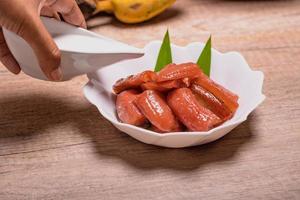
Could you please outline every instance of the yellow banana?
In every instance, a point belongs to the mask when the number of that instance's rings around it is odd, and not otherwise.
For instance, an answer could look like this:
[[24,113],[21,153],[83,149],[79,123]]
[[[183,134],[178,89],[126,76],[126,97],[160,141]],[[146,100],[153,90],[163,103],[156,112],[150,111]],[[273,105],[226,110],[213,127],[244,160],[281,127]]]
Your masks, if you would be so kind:
[[95,0],[96,2],[96,9],[95,13],[97,13],[103,11],[110,13],[115,13],[113,14],[117,17],[116,18],[125,23],[137,23],[145,21],[150,19],[156,16],[172,5],[176,0]]

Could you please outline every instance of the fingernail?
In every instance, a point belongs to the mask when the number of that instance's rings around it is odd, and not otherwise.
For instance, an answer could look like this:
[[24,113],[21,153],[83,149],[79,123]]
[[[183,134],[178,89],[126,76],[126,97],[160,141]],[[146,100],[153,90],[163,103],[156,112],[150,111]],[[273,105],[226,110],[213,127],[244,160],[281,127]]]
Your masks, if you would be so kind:
[[52,80],[57,81],[63,80],[62,79],[62,72],[60,68],[59,68],[55,69],[55,70],[51,72],[51,76]]
[[87,29],[87,26],[86,21],[83,21],[80,25],[82,28]]

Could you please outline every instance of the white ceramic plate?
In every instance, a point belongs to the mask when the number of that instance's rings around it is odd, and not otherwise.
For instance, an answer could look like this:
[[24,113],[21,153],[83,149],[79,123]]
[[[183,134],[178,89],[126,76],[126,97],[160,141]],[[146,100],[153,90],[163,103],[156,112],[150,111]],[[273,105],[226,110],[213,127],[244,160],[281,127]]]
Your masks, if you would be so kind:
[[[177,148],[198,145],[214,141],[220,138],[229,132],[234,128],[247,119],[247,116],[266,98],[262,93],[262,88],[264,76],[262,72],[251,70],[244,58],[238,52],[221,53],[213,49],[212,52],[211,78],[218,83],[239,95],[239,107],[233,118],[220,126],[213,129],[207,132],[176,132],[160,134],[149,130],[119,122],[116,114],[115,103],[115,96],[112,92],[112,86],[118,79],[147,70],[154,68],[161,42],[155,41],[148,44],[144,49],[145,55],[140,58],[123,61],[113,65],[101,69],[94,73],[88,74],[89,81],[84,88],[84,93],[87,99],[98,108],[101,114],[117,128],[138,140],[145,143],[150,144],[167,147]],[[172,44],[172,50],[173,62],[178,63],[191,62],[196,62],[197,59],[204,46],[204,43],[192,43],[183,48]]]

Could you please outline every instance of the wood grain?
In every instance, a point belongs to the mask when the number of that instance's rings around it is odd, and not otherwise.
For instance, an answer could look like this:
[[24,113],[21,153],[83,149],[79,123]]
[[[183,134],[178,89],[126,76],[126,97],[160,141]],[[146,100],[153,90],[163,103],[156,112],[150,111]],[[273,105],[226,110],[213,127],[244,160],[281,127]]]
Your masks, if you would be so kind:
[[252,114],[248,120],[222,139],[207,145],[183,149],[167,149],[143,144],[118,131],[98,114],[97,110],[84,99],[81,89],[87,80],[84,76],[65,83],[50,83],[31,79],[23,74],[16,76],[10,74],[1,65],[0,73],[0,199],[8,200],[13,199],[264,199],[300,199],[300,11],[300,1],[294,0],[237,1],[227,0],[178,0],[174,7],[152,21],[139,25],[124,25],[103,14],[89,22],[91,30],[140,47],[144,46],[150,40],[161,39],[168,26],[172,39],[176,44],[185,45],[193,41],[204,41],[212,34],[214,47],[224,52],[233,50],[242,52],[252,68],[264,71],[265,75],[264,93],[267,97],[266,101]]

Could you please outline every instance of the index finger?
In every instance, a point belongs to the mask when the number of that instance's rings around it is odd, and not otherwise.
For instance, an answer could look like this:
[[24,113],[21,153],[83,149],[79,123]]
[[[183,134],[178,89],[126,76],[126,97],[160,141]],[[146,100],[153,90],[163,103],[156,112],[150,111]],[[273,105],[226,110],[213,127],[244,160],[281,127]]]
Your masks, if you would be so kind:
[[65,21],[76,26],[80,26],[81,27],[86,28],[86,23],[84,17],[75,0],[51,0],[46,2],[46,5],[51,7],[58,12],[61,13],[62,16]]

